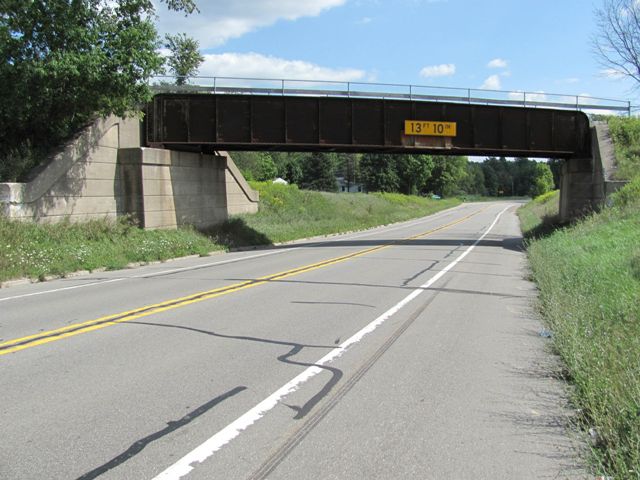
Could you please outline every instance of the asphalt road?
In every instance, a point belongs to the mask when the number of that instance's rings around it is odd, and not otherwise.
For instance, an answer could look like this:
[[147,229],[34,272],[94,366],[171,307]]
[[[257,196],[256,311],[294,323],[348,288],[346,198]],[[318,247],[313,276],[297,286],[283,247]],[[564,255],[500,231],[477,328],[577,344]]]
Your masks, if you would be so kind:
[[552,377],[557,366],[532,309],[536,288],[526,280],[526,258],[522,250],[515,203],[467,204],[429,217],[374,230],[260,250],[181,260],[129,270],[102,273],[0,290],[0,479],[9,479],[439,479],[508,479],[585,478],[575,454],[576,443],[564,429],[568,413],[563,385]]

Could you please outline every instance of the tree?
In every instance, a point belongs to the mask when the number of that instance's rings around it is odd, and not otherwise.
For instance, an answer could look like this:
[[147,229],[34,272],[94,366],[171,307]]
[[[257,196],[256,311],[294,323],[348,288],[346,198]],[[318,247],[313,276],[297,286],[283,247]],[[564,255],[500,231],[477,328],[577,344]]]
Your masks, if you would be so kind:
[[275,164],[271,156],[267,153],[262,152],[257,154],[256,170],[254,176],[256,180],[261,181],[269,181],[274,179],[277,175],[277,169]]
[[350,191],[352,185],[358,183],[360,176],[360,162],[361,156],[360,154],[344,153],[338,153],[337,158],[338,164],[336,172],[338,176],[343,177],[348,191]]
[[395,166],[395,159],[394,155],[386,154],[364,154],[361,159],[360,166],[361,177],[365,186],[367,191],[394,192],[398,191],[400,182]]
[[462,189],[465,193],[475,195],[486,195],[487,193],[485,185],[485,176],[481,164],[473,162],[469,162],[467,165],[467,173],[466,178],[462,186]]
[[602,65],[613,73],[631,78],[640,83],[640,3],[636,0],[604,0],[602,8],[597,9],[595,13],[597,21],[598,32],[593,41],[595,53]]
[[251,152],[239,151],[232,153],[232,157],[234,162],[243,175],[247,180],[255,180],[255,174],[257,170],[258,156],[258,152]]
[[522,157],[520,157],[515,159],[512,170],[512,174],[514,189],[511,195],[518,196],[525,196],[529,195],[532,187],[535,175],[537,161]]
[[182,34],[172,35],[167,34],[165,37],[165,46],[171,54],[167,57],[166,62],[172,75],[176,77],[175,81],[176,85],[184,85],[190,77],[197,75],[200,64],[204,61],[204,57],[199,53],[199,42],[183,33]]
[[[184,11],[186,16],[195,12],[199,13],[196,2],[193,0],[160,0],[165,2],[170,10],[179,11]],[[145,1],[144,3],[147,5],[151,2]]]
[[[158,50],[160,44],[155,26],[155,11],[152,0],[4,0],[0,2],[0,53],[4,60],[0,65],[0,158],[4,164],[0,181],[14,181],[23,178],[47,153],[97,116],[115,115],[130,115],[152,97],[147,80],[162,71],[163,60]],[[166,0],[168,8],[189,13],[196,10],[194,0]]]
[[530,195],[535,198],[536,197],[552,190],[554,185],[553,176],[551,169],[546,163],[536,163],[533,184],[531,188]]
[[399,192],[409,195],[414,195],[425,188],[427,182],[431,175],[433,164],[431,157],[424,155],[397,155],[395,165],[397,175],[399,180]]
[[427,183],[426,189],[443,197],[454,196],[463,193],[461,187],[466,180],[468,159],[466,157],[446,156],[432,156],[434,167],[431,173],[431,177]]
[[250,180],[265,181],[273,180],[279,173],[279,168],[274,159],[274,154],[269,152],[247,151],[237,151],[232,154],[234,162],[246,179]]
[[302,166],[303,158],[303,154],[299,153],[291,153],[273,152],[272,157],[277,166],[278,176],[282,178],[291,184],[300,184],[303,178],[303,170]]
[[305,189],[334,192],[338,190],[335,174],[337,161],[335,154],[327,153],[314,152],[306,158],[303,164],[303,177],[301,183],[301,187]]
[[490,157],[483,162],[482,166],[485,177],[485,184],[487,189],[487,193],[492,196],[497,196],[512,195],[515,190],[514,167],[512,162],[508,162],[504,156],[498,159],[494,157]]
[[549,159],[547,162],[552,172],[554,181],[554,189],[559,189],[560,187],[562,168],[564,161],[563,159]]
[[485,160],[481,165],[481,166],[485,180],[485,187],[487,195],[492,196],[497,196],[499,189],[498,178],[494,164],[498,160],[492,157]]

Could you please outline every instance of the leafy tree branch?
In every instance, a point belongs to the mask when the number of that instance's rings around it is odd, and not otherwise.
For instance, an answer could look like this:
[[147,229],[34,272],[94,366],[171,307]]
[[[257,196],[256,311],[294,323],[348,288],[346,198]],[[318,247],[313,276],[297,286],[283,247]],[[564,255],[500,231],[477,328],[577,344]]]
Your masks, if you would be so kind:
[[[0,181],[13,181],[24,179],[28,172],[41,161],[51,149],[67,139],[97,116],[132,114],[151,97],[148,79],[163,72],[163,59],[159,52],[160,42],[155,24],[156,12],[152,0],[2,0],[0,4],[0,53],[5,60],[0,67]],[[198,10],[193,0],[163,0],[167,8],[188,14]]]

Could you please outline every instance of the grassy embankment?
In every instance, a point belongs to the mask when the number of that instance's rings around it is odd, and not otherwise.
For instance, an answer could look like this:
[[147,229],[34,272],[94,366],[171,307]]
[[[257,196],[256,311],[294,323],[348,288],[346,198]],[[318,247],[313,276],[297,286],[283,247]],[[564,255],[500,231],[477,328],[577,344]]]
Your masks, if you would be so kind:
[[427,215],[458,205],[461,201],[455,198],[435,200],[420,197],[389,193],[353,194],[334,194],[300,190],[294,185],[281,185],[264,182],[251,182],[251,186],[260,192],[260,212],[256,215],[242,215],[209,232],[218,242],[232,247],[259,244],[283,242],[296,239],[341,232],[360,230],[386,224],[403,221]]
[[318,235],[362,229],[423,216],[459,204],[459,199],[436,200],[393,194],[332,194],[302,191],[296,187],[258,183],[253,186],[260,191],[261,199],[260,212],[255,215],[244,215],[232,219],[220,227],[203,234],[191,229],[180,229],[176,231],[143,231],[124,220],[115,222],[104,220],[78,224],[63,223],[52,225],[25,223],[7,220],[0,215],[0,281],[24,277],[42,279],[50,275],[62,275],[79,270],[92,270],[100,268],[119,269],[133,262],[147,262],[194,254],[204,255],[209,252],[237,246],[262,245]]
[[539,196],[534,199],[519,209],[518,214],[520,218],[521,227],[527,237],[538,237],[546,233],[550,233],[557,225],[559,220],[559,206],[560,192],[557,190]]
[[79,224],[63,223],[49,225],[12,221],[0,216],[0,281],[24,277],[41,280],[50,275],[62,275],[79,270],[92,270],[100,268],[115,269],[123,268],[131,262],[147,262],[194,254],[203,254],[223,247],[214,244],[206,237],[191,229],[180,229],[176,231],[144,231],[130,224],[126,219],[117,221],[105,220],[97,220]]
[[612,137],[614,143],[618,169],[616,176],[621,179],[631,179],[640,176],[640,119],[633,118],[613,117],[608,120],[609,127]]
[[[591,428],[592,460],[596,473],[619,479],[640,479],[640,177],[636,176],[634,180],[615,196],[613,207],[592,215],[574,225],[550,233],[542,218],[552,219],[557,209],[557,198],[552,195],[534,201],[519,211],[524,232],[533,238],[541,234],[540,238],[529,240],[528,251],[533,277],[540,290],[539,307],[546,325],[553,333],[554,347],[566,365],[566,376],[573,386],[573,400],[580,414],[581,427],[587,432]],[[640,143],[638,121],[616,121],[613,138],[636,138],[622,147],[626,156],[618,171],[637,172],[640,164],[637,154]]]

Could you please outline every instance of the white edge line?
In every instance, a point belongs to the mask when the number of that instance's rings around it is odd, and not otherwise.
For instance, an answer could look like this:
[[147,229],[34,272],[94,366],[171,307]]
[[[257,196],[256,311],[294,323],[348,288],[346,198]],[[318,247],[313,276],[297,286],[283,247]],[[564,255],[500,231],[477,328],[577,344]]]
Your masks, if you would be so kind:
[[83,288],[117,282],[124,280],[128,278],[117,278],[115,279],[105,280],[78,285],[58,288],[56,289],[42,291],[2,298],[1,297],[0,302],[42,295],[52,293]]
[[496,217],[493,222],[478,239],[459,256],[421,286],[414,290],[410,294],[319,360],[315,364],[302,372],[234,421],[216,433],[207,440],[158,475],[152,480],[177,480],[188,474],[195,468],[193,464],[202,463],[252,425],[262,418],[266,413],[274,408],[285,397],[296,390],[304,383],[324,370],[319,367],[329,363],[343,355],[347,349],[361,341],[367,335],[372,332],[417,297],[423,293],[463,259],[487,236],[504,212],[510,208],[510,206],[502,210]]
[[276,250],[254,255],[241,257],[215,262],[202,264],[194,266],[177,268],[154,273],[142,274],[131,277],[129,278],[147,278],[152,277],[184,271],[186,271],[215,266],[226,264],[268,256],[287,252],[299,249],[299,247],[289,248]]
[[149,273],[126,277],[122,277],[118,278],[77,285],[42,291],[18,295],[4,298],[0,298],[0,302],[48,294],[100,285],[133,279],[153,277],[182,271],[186,271],[215,266],[238,262],[266,256],[278,254],[298,249],[300,247],[293,247],[250,256],[247,256],[193,266],[164,270],[160,272]]

